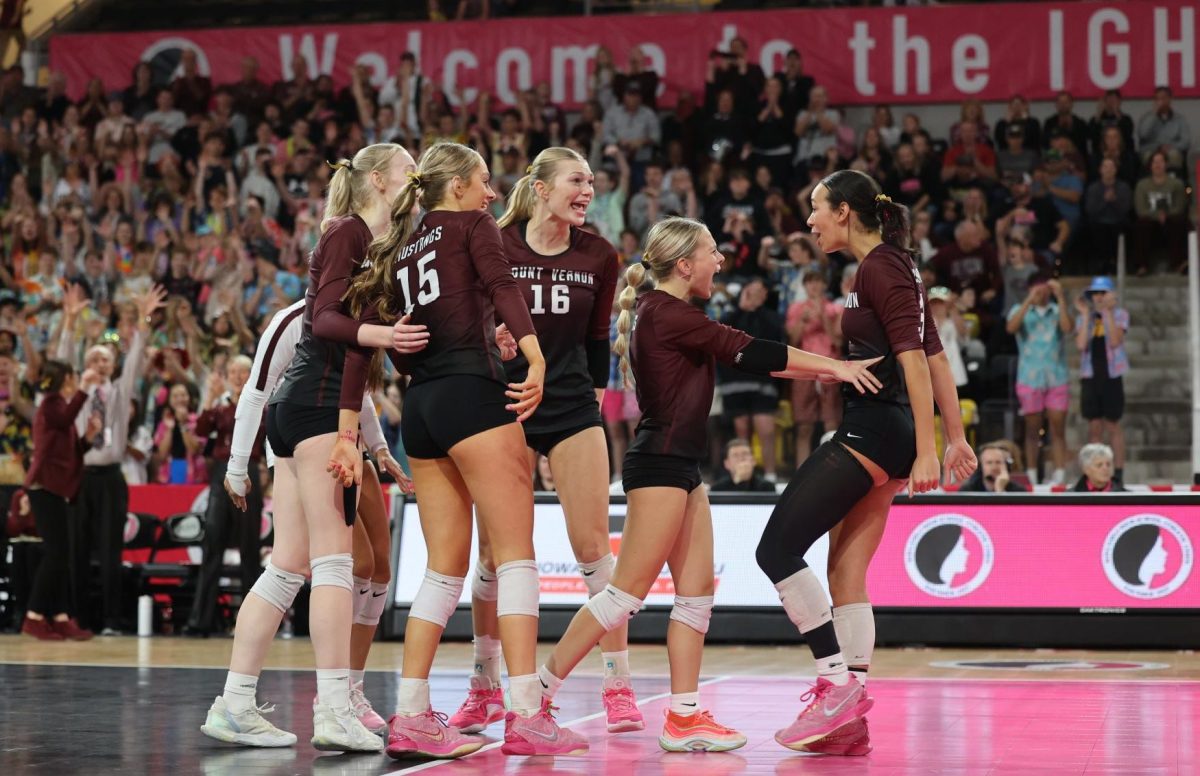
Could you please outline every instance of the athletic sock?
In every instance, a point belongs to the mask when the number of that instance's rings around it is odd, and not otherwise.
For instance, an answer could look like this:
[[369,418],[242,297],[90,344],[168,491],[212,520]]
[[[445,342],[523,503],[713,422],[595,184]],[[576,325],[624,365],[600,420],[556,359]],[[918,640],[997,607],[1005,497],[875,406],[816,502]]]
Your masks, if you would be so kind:
[[530,717],[541,711],[543,694],[542,685],[539,679],[539,674],[529,674],[509,677],[509,698],[511,710],[522,717]]
[[427,679],[405,678],[401,677],[398,690],[397,709],[400,714],[407,716],[413,716],[421,714],[430,709],[430,702],[429,683]]
[[484,635],[474,637],[473,643],[474,653],[474,673],[479,676],[484,676],[489,679],[493,688],[500,687],[501,660],[502,648],[500,640]]
[[319,702],[334,711],[350,709],[349,694],[349,668],[343,669],[317,669],[317,692]]
[[601,652],[604,668],[604,677],[626,677],[630,676],[629,655],[629,650],[614,652]]
[[227,710],[235,713],[243,712],[255,706],[257,681],[259,677],[228,671],[223,694]]
[[557,677],[549,671],[550,670],[544,665],[538,670],[538,676],[540,683],[543,697],[549,700],[553,699],[565,680]]
[[700,695],[698,691],[686,693],[672,693],[670,696],[670,709],[671,713],[682,716],[689,716],[693,715],[699,711],[699,705]]

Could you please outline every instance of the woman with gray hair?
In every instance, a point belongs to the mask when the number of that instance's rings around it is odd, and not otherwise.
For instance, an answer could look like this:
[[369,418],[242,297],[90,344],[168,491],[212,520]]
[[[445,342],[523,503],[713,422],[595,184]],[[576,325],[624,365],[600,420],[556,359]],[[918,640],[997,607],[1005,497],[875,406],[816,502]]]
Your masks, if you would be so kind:
[[1073,489],[1074,492],[1102,493],[1127,492],[1121,482],[1114,480],[1114,452],[1109,445],[1101,443],[1091,443],[1084,446],[1079,452],[1079,461],[1083,474]]

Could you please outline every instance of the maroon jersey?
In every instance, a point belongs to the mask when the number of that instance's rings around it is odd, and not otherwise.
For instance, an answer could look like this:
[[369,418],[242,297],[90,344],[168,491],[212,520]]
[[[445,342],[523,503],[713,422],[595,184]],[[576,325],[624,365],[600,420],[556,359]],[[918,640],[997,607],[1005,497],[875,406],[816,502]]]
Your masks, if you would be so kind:
[[671,455],[700,460],[708,456],[707,423],[714,395],[716,361],[732,366],[738,353],[754,339],[750,335],[712,320],[696,307],[663,291],[653,290],[640,297],[636,304],[637,315],[631,343],[630,356],[638,402],[643,414],[636,431],[636,438],[630,448],[631,452]]
[[334,219],[312,252],[310,263],[310,282],[305,301],[302,332],[290,366],[270,400],[271,405],[282,402],[311,407],[333,407],[339,400],[347,345],[357,345],[357,336],[361,323],[347,315],[341,301],[354,274],[361,270],[373,234],[362,218],[355,214]]
[[[558,255],[544,256],[530,248],[525,237],[528,221],[510,224],[502,231],[505,253],[530,312],[547,365],[543,398],[536,412],[523,426],[530,433],[548,433],[576,426],[590,413],[599,419],[595,387],[588,366],[586,343],[590,339],[608,345],[611,309],[616,287],[619,264],[615,249],[603,238],[571,227],[569,248]],[[519,354],[504,366],[511,382],[524,382],[529,363]]]
[[[391,281],[402,309],[398,313],[412,313],[411,324],[428,326],[430,338],[426,348],[409,356],[388,352],[398,370],[412,376],[413,384],[456,373],[476,375],[506,383],[505,374],[495,342],[495,321],[498,316],[517,340],[534,332],[529,311],[512,276],[498,226],[490,215],[481,211],[432,211],[427,214],[395,260]],[[372,350],[353,346],[347,353],[340,408],[360,409]],[[381,321],[377,309],[366,309],[360,319],[367,324]]]
[[927,298],[917,267],[910,254],[893,246],[881,243],[866,256],[856,274],[852,293],[847,297],[841,323],[851,360],[864,360],[882,356],[883,360],[870,369],[883,384],[878,394],[861,394],[849,384],[842,387],[846,399],[883,401],[908,404],[907,388],[897,354],[922,348],[928,357],[942,352],[942,345],[928,307]]

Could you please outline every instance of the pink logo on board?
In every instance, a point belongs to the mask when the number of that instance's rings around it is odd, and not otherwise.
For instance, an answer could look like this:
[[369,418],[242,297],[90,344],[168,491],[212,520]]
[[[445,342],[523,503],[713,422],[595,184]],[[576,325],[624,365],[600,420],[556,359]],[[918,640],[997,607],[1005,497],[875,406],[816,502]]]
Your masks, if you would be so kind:
[[941,514],[926,519],[915,527],[909,536],[905,548],[905,568],[912,583],[924,593],[937,598],[956,598],[968,595],[977,589],[987,580],[994,563],[994,547],[990,535],[979,522],[960,514]]
[[1119,591],[1130,597],[1144,600],[1161,598],[1176,592],[1188,579],[1193,567],[1194,551],[1191,539],[1179,524],[1163,515],[1144,513],[1123,519],[1109,531],[1103,546],[1101,560],[1108,581]]

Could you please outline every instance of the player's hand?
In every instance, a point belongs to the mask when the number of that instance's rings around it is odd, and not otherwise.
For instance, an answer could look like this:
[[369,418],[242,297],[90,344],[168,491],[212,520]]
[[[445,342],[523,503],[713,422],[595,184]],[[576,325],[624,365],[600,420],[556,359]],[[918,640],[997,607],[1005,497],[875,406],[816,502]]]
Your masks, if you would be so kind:
[[406,314],[393,325],[392,347],[400,353],[415,353],[425,348],[429,340],[429,334],[427,326],[423,324],[414,325],[409,323],[412,314]]
[[247,512],[247,501],[246,496],[251,486],[251,481],[247,476],[237,484],[227,476],[224,480],[224,487],[227,494],[232,502],[240,511]]
[[356,443],[343,438],[339,438],[332,449],[327,467],[327,472],[344,487],[361,484],[363,459],[362,454]]
[[410,495],[415,492],[414,484],[400,465],[386,448],[381,447],[375,454],[376,461],[386,472],[392,476],[403,493]]
[[883,387],[879,378],[868,370],[883,358],[877,357],[873,359],[861,361],[846,361],[838,362],[834,372],[835,379],[830,382],[843,382],[851,384],[858,390],[860,394],[865,394],[868,390],[872,393],[877,393]]
[[502,324],[496,328],[495,340],[500,352],[502,361],[508,361],[516,357],[518,350],[517,342],[505,324]]
[[931,453],[918,456],[912,468],[909,480],[908,491],[910,498],[916,493],[925,493],[938,487],[939,462],[936,454]]
[[544,380],[545,366],[544,361],[530,364],[525,383],[509,383],[509,389],[505,395],[515,402],[507,405],[505,409],[518,413],[517,422],[524,422],[533,414],[542,399]]
[[977,459],[975,454],[964,438],[948,443],[945,450],[944,473],[944,480],[946,484],[957,482],[962,483],[973,474],[977,467]]

